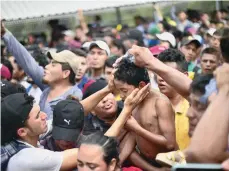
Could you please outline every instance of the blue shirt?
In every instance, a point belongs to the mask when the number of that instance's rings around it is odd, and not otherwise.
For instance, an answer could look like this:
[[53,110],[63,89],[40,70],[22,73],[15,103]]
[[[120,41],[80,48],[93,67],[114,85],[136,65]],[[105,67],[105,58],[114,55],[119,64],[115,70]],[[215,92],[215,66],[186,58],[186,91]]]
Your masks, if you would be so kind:
[[56,104],[60,101],[66,99],[67,96],[70,95],[77,97],[80,101],[82,98],[82,93],[80,89],[79,89],[77,85],[74,86],[69,90],[62,95],[58,97],[57,98],[47,102],[47,98],[49,94],[50,90],[49,86],[42,83],[42,79],[44,74],[44,70],[43,67],[39,66],[35,60],[31,55],[25,48],[24,46],[20,44],[14,36],[8,31],[4,34],[3,39],[8,50],[15,58],[20,67],[22,67],[26,74],[27,74],[32,78],[35,83],[43,92],[41,96],[39,106],[40,104],[41,111],[45,112],[46,113],[48,117],[47,119],[52,119],[53,115],[53,109]]

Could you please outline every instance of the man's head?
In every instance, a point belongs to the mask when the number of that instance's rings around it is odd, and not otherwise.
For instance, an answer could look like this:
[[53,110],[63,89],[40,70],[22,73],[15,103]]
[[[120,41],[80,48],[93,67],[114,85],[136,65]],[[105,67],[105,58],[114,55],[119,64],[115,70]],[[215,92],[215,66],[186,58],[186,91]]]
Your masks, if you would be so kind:
[[117,56],[111,56],[113,57],[109,57],[105,62],[105,71],[104,69],[105,74],[105,78],[108,83],[110,79],[111,79],[113,68],[114,70],[113,65],[115,62],[119,57]]
[[201,46],[201,44],[198,40],[193,38],[192,36],[188,36],[188,37],[183,38],[181,44],[181,46],[179,50],[185,55],[185,58],[187,62],[190,62],[195,60],[197,56],[198,50]]
[[[179,51],[175,49],[171,49],[171,48],[164,51],[159,54],[158,59],[167,65],[183,73],[187,72],[188,68],[188,65],[183,54]],[[161,92],[167,96],[169,98],[171,98],[178,94],[177,93],[174,88],[173,88],[169,85],[159,76],[157,76],[157,80],[158,86]]]
[[29,139],[35,139],[34,138],[38,140],[39,135],[45,133],[47,129],[46,118],[47,117],[45,113],[41,112],[40,109],[39,105],[37,105],[33,103],[34,98],[33,97],[23,93],[18,93],[16,94],[12,94],[6,97],[1,100],[1,118],[2,124],[1,122],[2,144],[10,143],[9,142],[16,139],[21,139],[25,141]]
[[82,79],[86,72],[88,68],[87,62],[86,59],[87,53],[80,49],[72,49],[71,51],[76,55],[77,55],[78,58],[77,59],[79,64],[78,69],[78,71],[76,75],[76,81],[80,81]]
[[111,50],[111,54],[116,55],[120,57],[124,55],[126,50],[125,49],[125,48],[121,40],[117,39],[116,39],[112,41],[110,49]]
[[79,27],[76,27],[75,32],[75,37],[79,40],[81,39],[79,38],[86,36],[86,35],[83,30],[81,26],[77,26]]
[[64,38],[64,39],[66,42],[70,42],[70,41],[74,40],[75,36],[75,33],[71,30],[67,30],[63,32]]
[[125,100],[127,96],[131,94],[132,91],[136,88],[141,88],[143,87],[150,82],[149,76],[147,71],[145,68],[141,68],[137,66],[128,59],[124,58],[119,64],[115,73],[114,74],[114,82],[117,89],[118,90],[119,90],[121,98],[124,100]]
[[78,102],[80,101],[72,100],[64,100],[59,102],[58,102],[56,106],[54,107],[53,116],[53,129],[52,133],[53,139],[54,139],[57,146],[62,150],[70,149],[75,147],[76,143],[79,138],[84,125],[84,111],[83,106]]
[[178,14],[178,19],[182,22],[186,20],[187,19],[187,15],[186,15],[185,11],[180,11]]
[[188,111],[187,116],[189,119],[189,136],[191,137],[198,123],[206,110],[208,106],[208,104],[205,104],[201,102],[201,97],[206,93],[205,86],[208,85],[213,76],[212,74],[207,74],[209,75],[200,75],[194,78],[194,79],[190,87],[191,94],[190,95],[190,106]]
[[156,34],[156,37],[160,40],[160,44],[161,46],[165,46],[167,48],[172,48],[173,46],[173,49],[176,45],[176,40],[173,34],[172,34],[168,32],[164,32],[160,34]]
[[78,72],[79,64],[78,57],[72,52],[68,50],[64,50],[58,53],[50,52],[47,54],[50,59],[52,59],[51,63],[47,65],[46,65],[44,74],[43,78],[43,82],[49,85],[52,85],[57,84],[61,82],[65,82],[69,83],[73,85],[75,84],[75,77]]
[[[118,109],[117,103],[113,94],[111,93],[109,94],[101,100],[99,104],[93,109],[92,114],[96,115],[96,116],[102,120],[107,121],[113,120],[115,119],[117,115]],[[90,85],[85,91],[83,98],[84,99],[88,97],[107,86],[107,82],[103,79],[100,79]]]
[[123,43],[126,49],[130,49],[133,45],[144,46],[143,36],[142,32],[136,29],[131,29],[131,31],[130,29],[128,33],[127,31],[127,39],[125,39]]
[[110,50],[107,44],[103,41],[97,40],[99,41],[95,41],[90,44],[89,48],[89,52],[88,56],[87,56],[90,68],[95,69],[102,69],[104,67],[105,61],[108,57],[110,54]]
[[8,81],[2,80],[1,81],[1,98],[3,98],[9,95],[19,93],[26,93],[26,89],[20,84],[15,84]]
[[212,74],[215,69],[217,68],[220,63],[220,55],[219,51],[213,48],[208,48],[204,49],[202,53],[200,58],[201,64],[201,69],[203,74]]
[[229,37],[229,28],[222,28],[220,29],[219,29],[214,32],[212,37],[210,41],[210,46],[219,50],[220,50],[220,42],[221,38],[225,37]]

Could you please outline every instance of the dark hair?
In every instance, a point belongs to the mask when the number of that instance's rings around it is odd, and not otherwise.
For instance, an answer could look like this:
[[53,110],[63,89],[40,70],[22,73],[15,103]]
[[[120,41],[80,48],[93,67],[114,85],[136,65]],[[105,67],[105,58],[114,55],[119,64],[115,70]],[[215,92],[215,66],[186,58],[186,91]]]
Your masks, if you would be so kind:
[[165,20],[163,21],[158,22],[162,24],[165,31],[169,32],[171,29],[171,27]]
[[175,62],[177,65],[177,69],[182,72],[184,72],[188,71],[188,63],[186,62],[184,54],[178,50],[176,49],[170,48],[162,52],[158,55],[158,59],[163,62]]
[[229,47],[228,49],[229,45],[229,28],[224,28],[223,31],[222,37],[220,41],[220,47],[223,58],[225,61],[225,62],[229,63]]
[[197,76],[196,76],[192,82],[190,86],[190,91],[193,93],[197,93],[203,95],[205,94],[205,87],[208,83],[209,85],[210,80],[213,78],[213,74],[202,74]]
[[125,82],[130,85],[132,85],[136,87],[138,87],[140,82],[143,81],[147,84],[150,82],[149,76],[147,70],[144,68],[139,67],[137,66],[132,62],[128,59],[125,58],[121,60],[114,75],[115,79]]
[[125,46],[124,46],[122,41],[118,39],[116,39],[112,41],[112,44],[118,48],[120,50],[121,49],[124,55],[126,52]]
[[115,62],[119,57],[115,55],[116,56],[109,57],[105,62],[105,67],[113,68],[113,65]]
[[206,48],[202,51],[201,56],[202,59],[203,54],[210,54],[216,56],[219,61],[220,57],[220,53],[217,49],[210,47],[208,48]]
[[68,63],[60,63],[62,67],[62,69],[63,71],[68,70],[70,70],[69,81],[72,85],[75,85],[76,82],[75,77],[76,76],[74,72]]
[[70,49],[72,52],[78,56],[82,57],[86,57],[87,55],[87,54],[84,50],[76,48]]
[[220,40],[220,45],[222,56],[225,62],[229,63],[229,36],[227,37],[225,37]]
[[119,160],[118,142],[114,139],[116,138],[109,137],[104,135],[102,132],[98,131],[96,133],[92,134],[91,134],[84,139],[81,143],[81,145],[84,144],[92,145],[96,145],[100,146],[103,150],[104,154],[104,161],[105,161],[108,166],[112,160],[112,159],[116,159],[118,164]]

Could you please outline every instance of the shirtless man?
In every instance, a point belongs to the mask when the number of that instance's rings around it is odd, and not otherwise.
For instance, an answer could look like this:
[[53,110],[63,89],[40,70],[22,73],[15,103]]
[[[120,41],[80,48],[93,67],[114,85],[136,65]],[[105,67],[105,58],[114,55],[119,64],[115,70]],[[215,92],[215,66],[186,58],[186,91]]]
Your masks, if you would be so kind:
[[[158,153],[171,151],[177,148],[175,132],[175,114],[169,101],[168,98],[158,92],[152,90],[149,94],[135,109],[132,113],[133,117],[132,124],[126,124],[129,130],[134,132],[134,133],[137,146],[136,147],[137,152],[147,161],[153,166],[160,167],[160,165],[155,162],[155,158]],[[114,81],[115,87],[119,90],[121,98],[125,100],[128,95],[136,88],[140,88],[140,89],[150,82],[147,70],[143,68],[138,67],[128,59],[122,59],[118,65],[116,70],[114,74]],[[135,122],[134,119],[137,121],[136,124],[133,124]]]

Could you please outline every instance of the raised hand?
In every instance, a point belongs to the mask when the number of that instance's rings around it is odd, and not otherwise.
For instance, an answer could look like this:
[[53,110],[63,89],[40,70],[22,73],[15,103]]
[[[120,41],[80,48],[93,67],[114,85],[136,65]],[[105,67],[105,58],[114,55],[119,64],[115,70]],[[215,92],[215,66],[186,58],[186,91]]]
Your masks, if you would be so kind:
[[217,86],[219,90],[223,89],[227,88],[225,89],[229,90],[229,75],[228,77],[229,69],[229,64],[225,63],[222,66],[218,67],[214,73],[215,79],[216,77]]
[[131,111],[147,96],[149,94],[150,90],[150,84],[147,84],[146,86],[139,90],[138,88],[136,89],[125,99],[124,104],[124,108],[126,108]]
[[2,20],[1,21],[1,37],[5,34],[6,30]]

